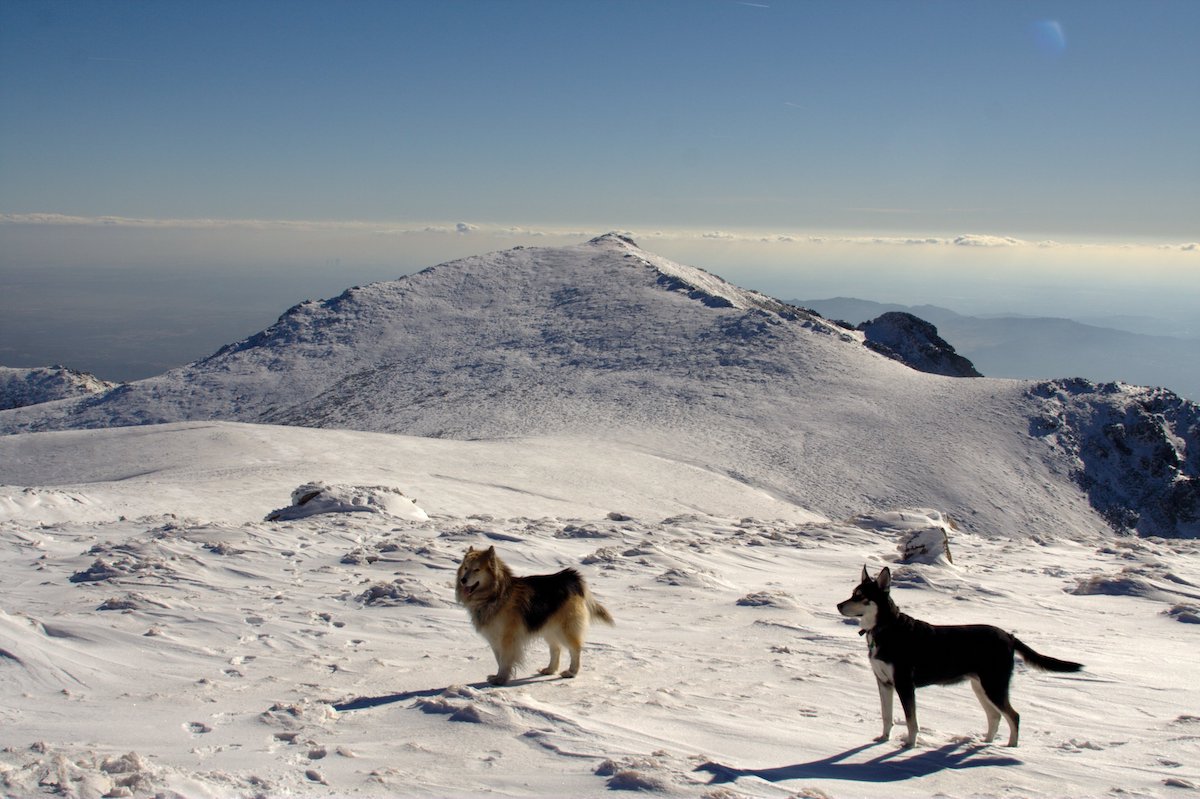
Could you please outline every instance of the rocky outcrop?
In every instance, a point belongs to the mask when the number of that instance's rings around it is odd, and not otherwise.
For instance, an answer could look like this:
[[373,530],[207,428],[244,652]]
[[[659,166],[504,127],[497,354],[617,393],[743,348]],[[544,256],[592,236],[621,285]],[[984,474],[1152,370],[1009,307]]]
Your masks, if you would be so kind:
[[33,368],[18,368],[0,367],[0,410],[19,408],[62,399],[82,397],[107,391],[118,384],[102,380],[90,374],[72,370],[62,366]]
[[1042,414],[1031,423],[1031,434],[1041,438],[1073,464],[1071,477],[1085,490],[1093,507],[1119,532],[1134,532],[1142,536],[1200,538],[1200,407],[1163,388],[1144,388],[1115,383],[1096,384],[1078,378],[1039,383],[1030,394],[1042,400]]
[[909,313],[901,312],[888,312],[873,320],[859,324],[858,329],[865,334],[865,345],[873,350],[923,372],[953,377],[982,377],[968,359],[957,354],[951,345],[939,337],[937,329],[934,325]]

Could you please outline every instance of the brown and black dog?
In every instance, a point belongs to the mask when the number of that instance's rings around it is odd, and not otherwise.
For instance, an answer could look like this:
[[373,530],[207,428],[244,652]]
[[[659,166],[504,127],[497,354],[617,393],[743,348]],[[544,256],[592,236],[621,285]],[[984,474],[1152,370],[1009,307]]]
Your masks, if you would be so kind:
[[471,547],[465,554],[458,568],[455,591],[457,600],[467,608],[476,629],[490,644],[498,665],[497,673],[486,678],[494,685],[505,685],[521,662],[529,639],[541,636],[550,647],[550,662],[538,673],[548,675],[557,672],[563,646],[570,652],[570,666],[560,675],[568,678],[576,676],[580,667],[580,657],[586,631],[592,617],[611,626],[614,622],[607,609],[592,598],[584,580],[575,570],[569,568],[554,574],[517,577],[496,554],[494,547],[479,551]]

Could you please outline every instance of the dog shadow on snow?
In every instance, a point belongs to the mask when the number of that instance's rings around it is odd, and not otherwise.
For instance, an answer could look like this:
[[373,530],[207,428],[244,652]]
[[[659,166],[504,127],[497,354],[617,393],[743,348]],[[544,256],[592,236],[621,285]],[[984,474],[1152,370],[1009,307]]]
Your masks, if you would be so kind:
[[[424,698],[431,698],[441,696],[454,685],[435,688],[413,690],[373,697],[359,697],[331,704],[336,712],[362,710]],[[547,682],[562,679],[556,675],[547,676],[539,675],[532,675],[528,677],[515,678],[502,686],[493,685],[486,681],[481,681],[461,686],[466,688],[497,690],[541,682]]]
[[924,750],[892,749],[864,762],[843,762],[848,758],[882,744],[872,743],[856,747],[829,757],[804,763],[769,768],[745,769],[709,762],[699,765],[695,770],[713,774],[710,784],[732,783],[742,777],[756,777],[769,782],[778,782],[796,779],[826,779],[881,783],[894,782],[927,776],[945,770],[1019,765],[1023,762],[1013,757],[981,754],[989,751],[991,747],[960,741],[949,743],[936,749]]

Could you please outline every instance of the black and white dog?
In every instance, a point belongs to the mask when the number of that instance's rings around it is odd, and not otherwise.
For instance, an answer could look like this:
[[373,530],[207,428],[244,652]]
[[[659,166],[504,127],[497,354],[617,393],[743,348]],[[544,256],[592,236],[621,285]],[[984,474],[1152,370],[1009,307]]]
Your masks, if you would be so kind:
[[872,580],[864,566],[861,581],[849,599],[836,605],[841,615],[860,619],[860,634],[867,637],[870,662],[877,681],[883,719],[883,731],[878,741],[888,741],[893,723],[893,690],[898,694],[905,713],[907,726],[906,747],[915,746],[918,729],[915,696],[915,688],[935,684],[953,684],[969,678],[987,717],[988,727],[985,741],[993,741],[1003,714],[1010,729],[1008,746],[1015,747],[1018,743],[1019,715],[1009,702],[1009,686],[1014,664],[1014,653],[1019,653],[1027,664],[1046,671],[1075,672],[1083,665],[1041,655],[1009,633],[990,625],[932,625],[901,613],[890,597],[891,572],[886,567]]

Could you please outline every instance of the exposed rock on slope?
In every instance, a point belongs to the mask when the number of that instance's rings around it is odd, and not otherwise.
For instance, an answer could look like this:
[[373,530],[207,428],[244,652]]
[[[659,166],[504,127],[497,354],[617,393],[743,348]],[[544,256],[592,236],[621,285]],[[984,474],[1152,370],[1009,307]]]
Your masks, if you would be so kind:
[[953,377],[982,377],[969,360],[957,354],[952,346],[940,337],[934,325],[909,313],[899,312],[888,312],[871,321],[860,324],[857,328],[865,334],[867,346],[882,354],[896,359],[917,370]]
[[0,367],[0,411],[59,400],[97,394],[113,389],[117,384],[102,380],[90,374],[76,371],[60,366],[43,368],[20,368]]
[[1042,401],[1042,413],[1033,421],[1030,431],[1067,455],[1071,476],[1085,489],[1093,506],[1119,531],[1133,530],[1143,536],[1200,537],[1200,408],[1161,388],[1143,388],[1111,383],[1099,385],[1077,379],[1040,383],[1030,393]]

